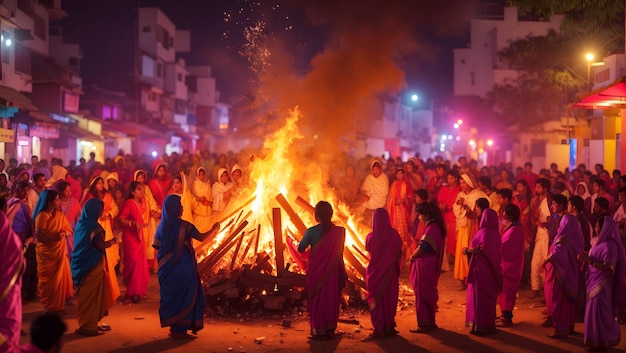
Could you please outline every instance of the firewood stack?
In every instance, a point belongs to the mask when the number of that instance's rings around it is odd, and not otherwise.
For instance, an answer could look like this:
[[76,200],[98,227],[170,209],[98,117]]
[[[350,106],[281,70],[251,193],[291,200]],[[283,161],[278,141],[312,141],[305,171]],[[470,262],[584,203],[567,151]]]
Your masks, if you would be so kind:
[[[222,225],[220,233],[202,243],[195,246],[198,254],[208,254],[199,258],[198,269],[203,282],[204,293],[210,303],[214,304],[225,303],[237,305],[252,301],[270,310],[282,310],[285,304],[298,305],[305,303],[306,278],[305,271],[308,254],[298,254],[296,242],[300,241],[307,227],[298,214],[282,194],[278,194],[275,198],[280,208],[272,208],[269,222],[272,226],[274,249],[259,249],[259,241],[261,237],[261,224],[252,225],[247,220],[253,211],[245,211],[255,198],[247,200],[236,210],[220,221]],[[344,258],[348,274],[348,284],[343,292],[357,301],[364,299],[365,287],[365,268],[368,260],[364,248],[362,238],[347,224],[348,217],[338,212],[337,217],[340,225],[345,227],[352,242],[344,248]],[[302,212],[313,215],[315,209],[304,199],[299,197],[295,200]],[[283,210],[294,229],[283,228]]]

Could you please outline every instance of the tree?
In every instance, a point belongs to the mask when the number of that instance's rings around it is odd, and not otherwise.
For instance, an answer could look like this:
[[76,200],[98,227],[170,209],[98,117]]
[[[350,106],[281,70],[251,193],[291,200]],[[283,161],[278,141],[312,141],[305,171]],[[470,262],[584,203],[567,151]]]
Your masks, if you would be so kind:
[[[588,91],[587,64],[584,54],[591,49],[598,57],[624,48],[624,1],[599,0],[592,5],[587,5],[588,1],[564,0],[559,2],[546,0],[510,1],[519,5],[520,12],[528,15],[531,10],[535,16],[546,16],[565,11],[565,20],[560,32],[551,31],[546,36],[530,36],[511,42],[509,46],[498,53],[499,68],[515,70],[516,76],[494,86],[488,97],[501,123],[507,125],[518,123],[522,126],[530,126],[544,121],[557,119],[567,114],[581,113],[570,109],[580,96]],[[615,9],[622,10],[615,13]],[[622,4],[616,7],[615,3]]]

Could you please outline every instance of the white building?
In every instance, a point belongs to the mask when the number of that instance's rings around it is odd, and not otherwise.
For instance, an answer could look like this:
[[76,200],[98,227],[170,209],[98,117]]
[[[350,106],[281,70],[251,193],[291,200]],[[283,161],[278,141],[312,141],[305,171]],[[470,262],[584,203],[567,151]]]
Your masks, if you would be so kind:
[[515,71],[502,66],[498,61],[497,53],[508,46],[510,42],[530,35],[535,36],[545,35],[551,30],[558,31],[564,19],[564,15],[555,15],[544,21],[519,21],[517,8],[505,6],[503,18],[476,18],[471,20],[470,30],[471,34],[471,40],[467,48],[454,49],[454,96],[478,96],[484,98],[494,85],[501,83],[507,78],[515,78]]

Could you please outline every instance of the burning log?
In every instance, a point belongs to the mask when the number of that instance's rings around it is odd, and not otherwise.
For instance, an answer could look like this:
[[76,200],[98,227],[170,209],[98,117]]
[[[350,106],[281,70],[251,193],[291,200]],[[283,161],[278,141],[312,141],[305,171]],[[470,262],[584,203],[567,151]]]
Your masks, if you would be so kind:
[[213,267],[218,260],[222,258],[227,251],[234,245],[233,241],[238,234],[247,226],[248,222],[244,220],[242,224],[238,227],[208,256],[199,264],[198,269],[199,273],[204,273]]
[[282,225],[281,208],[272,208],[273,218],[274,242],[275,260],[276,262],[277,276],[281,277],[284,270],[284,243],[282,233]]
[[306,231],[307,228],[301,219],[291,206],[287,200],[281,192],[275,198],[281,207],[283,208],[298,231],[300,237],[294,236],[299,242]]
[[261,224],[258,224],[257,228],[257,232],[256,236],[255,245],[254,254],[258,254],[259,241],[261,234]]
[[354,244],[353,243],[352,247],[365,261],[369,262],[370,260],[368,256],[364,253]]
[[296,199],[296,204],[298,204],[303,210],[309,212],[313,217],[315,214],[315,209],[314,207],[310,205],[310,203],[303,198],[299,196],[297,196]]
[[242,261],[246,261],[244,260],[248,257],[248,253],[255,238],[256,236],[257,240],[259,235],[257,230],[256,232],[256,229],[252,231],[253,233],[250,238],[248,242],[244,251]]
[[221,220],[217,222],[220,223],[222,223],[229,219],[233,216],[239,211],[243,209],[251,203],[256,199],[256,196],[254,196],[252,197],[243,203],[239,206],[232,212],[226,216],[221,218]]
[[231,271],[234,267],[238,256],[239,250],[240,248],[244,238],[245,238],[245,232],[243,232],[241,237],[240,237],[238,242],[235,248],[234,252],[232,256],[230,267]]

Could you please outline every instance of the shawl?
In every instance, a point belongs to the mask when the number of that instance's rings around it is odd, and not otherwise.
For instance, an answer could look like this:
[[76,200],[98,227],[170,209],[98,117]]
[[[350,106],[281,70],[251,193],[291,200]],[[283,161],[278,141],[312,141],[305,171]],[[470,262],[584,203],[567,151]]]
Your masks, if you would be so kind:
[[[585,200],[590,197],[591,197],[591,193],[590,195],[587,184],[584,182],[579,182],[576,187],[575,194],[579,196]],[[584,190],[585,190],[583,194],[584,195],[579,195],[577,191],[578,187],[579,186],[583,186]]]
[[[487,260],[497,283],[501,291],[503,282],[501,264],[502,259],[501,252],[501,238],[499,230],[499,221],[497,213],[492,208],[486,208],[483,212],[480,222],[479,229],[474,236],[471,242],[471,248],[478,248],[482,251],[478,254],[472,254],[470,261],[473,262],[475,256],[484,256]],[[478,274],[471,270],[468,276],[468,282],[472,280],[472,277]],[[470,263],[470,267],[472,267],[472,263]]]
[[558,231],[550,250],[548,257],[553,266],[557,283],[563,288],[568,295],[575,297],[578,290],[578,268],[577,255],[584,251],[584,240],[580,224],[575,216],[566,213],[562,217],[559,226]]
[[161,166],[165,168],[167,167],[164,163],[160,163],[155,166],[152,177],[148,183],[153,195],[155,200],[160,208],[163,205],[164,199],[167,194],[171,181],[167,173],[167,171],[162,181],[157,176],[157,171]]
[[380,161],[374,160],[370,166],[370,172],[366,177],[361,188],[370,199],[364,204],[367,209],[374,209],[386,206],[386,204],[389,191],[389,181],[387,176],[384,172],[378,177],[374,177],[371,173],[374,164],[382,165]]
[[98,220],[103,210],[104,203],[98,199],[92,198],[86,202],[78,222],[74,231],[74,248],[72,252],[71,265],[72,277],[75,285],[79,286],[85,277],[95,266],[99,264],[105,251],[97,248],[93,245],[93,239],[99,232],[104,233],[104,229],[99,225]]
[[[169,253],[176,249],[161,249],[161,241],[164,237],[169,236],[171,237],[178,236],[182,222],[181,217],[182,213],[181,198],[179,195],[174,194],[166,196],[163,205],[161,219],[155,234],[153,246],[159,249],[160,252]],[[176,245],[176,242],[171,242],[172,245]]]
[[68,172],[65,168],[59,165],[55,165],[53,166],[52,167],[52,173],[46,184],[46,187],[50,187],[54,184],[59,181],[65,180],[66,176]]
[[[199,198],[204,196],[207,200],[211,200],[211,187],[208,177],[207,181],[200,181],[198,177],[199,171],[202,170],[206,173],[204,174],[208,176],[206,171],[203,167],[199,167],[196,171],[194,180],[191,186],[191,190],[194,195]],[[219,171],[226,169],[223,168]]]
[[46,201],[49,190],[45,189],[47,190],[43,190],[40,194],[33,212],[33,216],[32,219],[35,220],[40,213],[46,208]]
[[[107,175],[105,181],[104,186],[107,190],[109,188],[108,181],[111,180],[115,180],[119,185],[119,176],[117,172],[112,172]],[[111,190],[111,192],[114,192],[114,190]]]
[[235,185],[229,181],[227,183],[223,183],[219,180],[221,175],[225,172],[227,173],[227,170],[224,168],[220,168],[218,172],[218,181],[214,183],[212,188],[213,204],[213,210],[218,212],[223,210],[226,206],[226,202],[224,201],[223,194],[232,188]]

